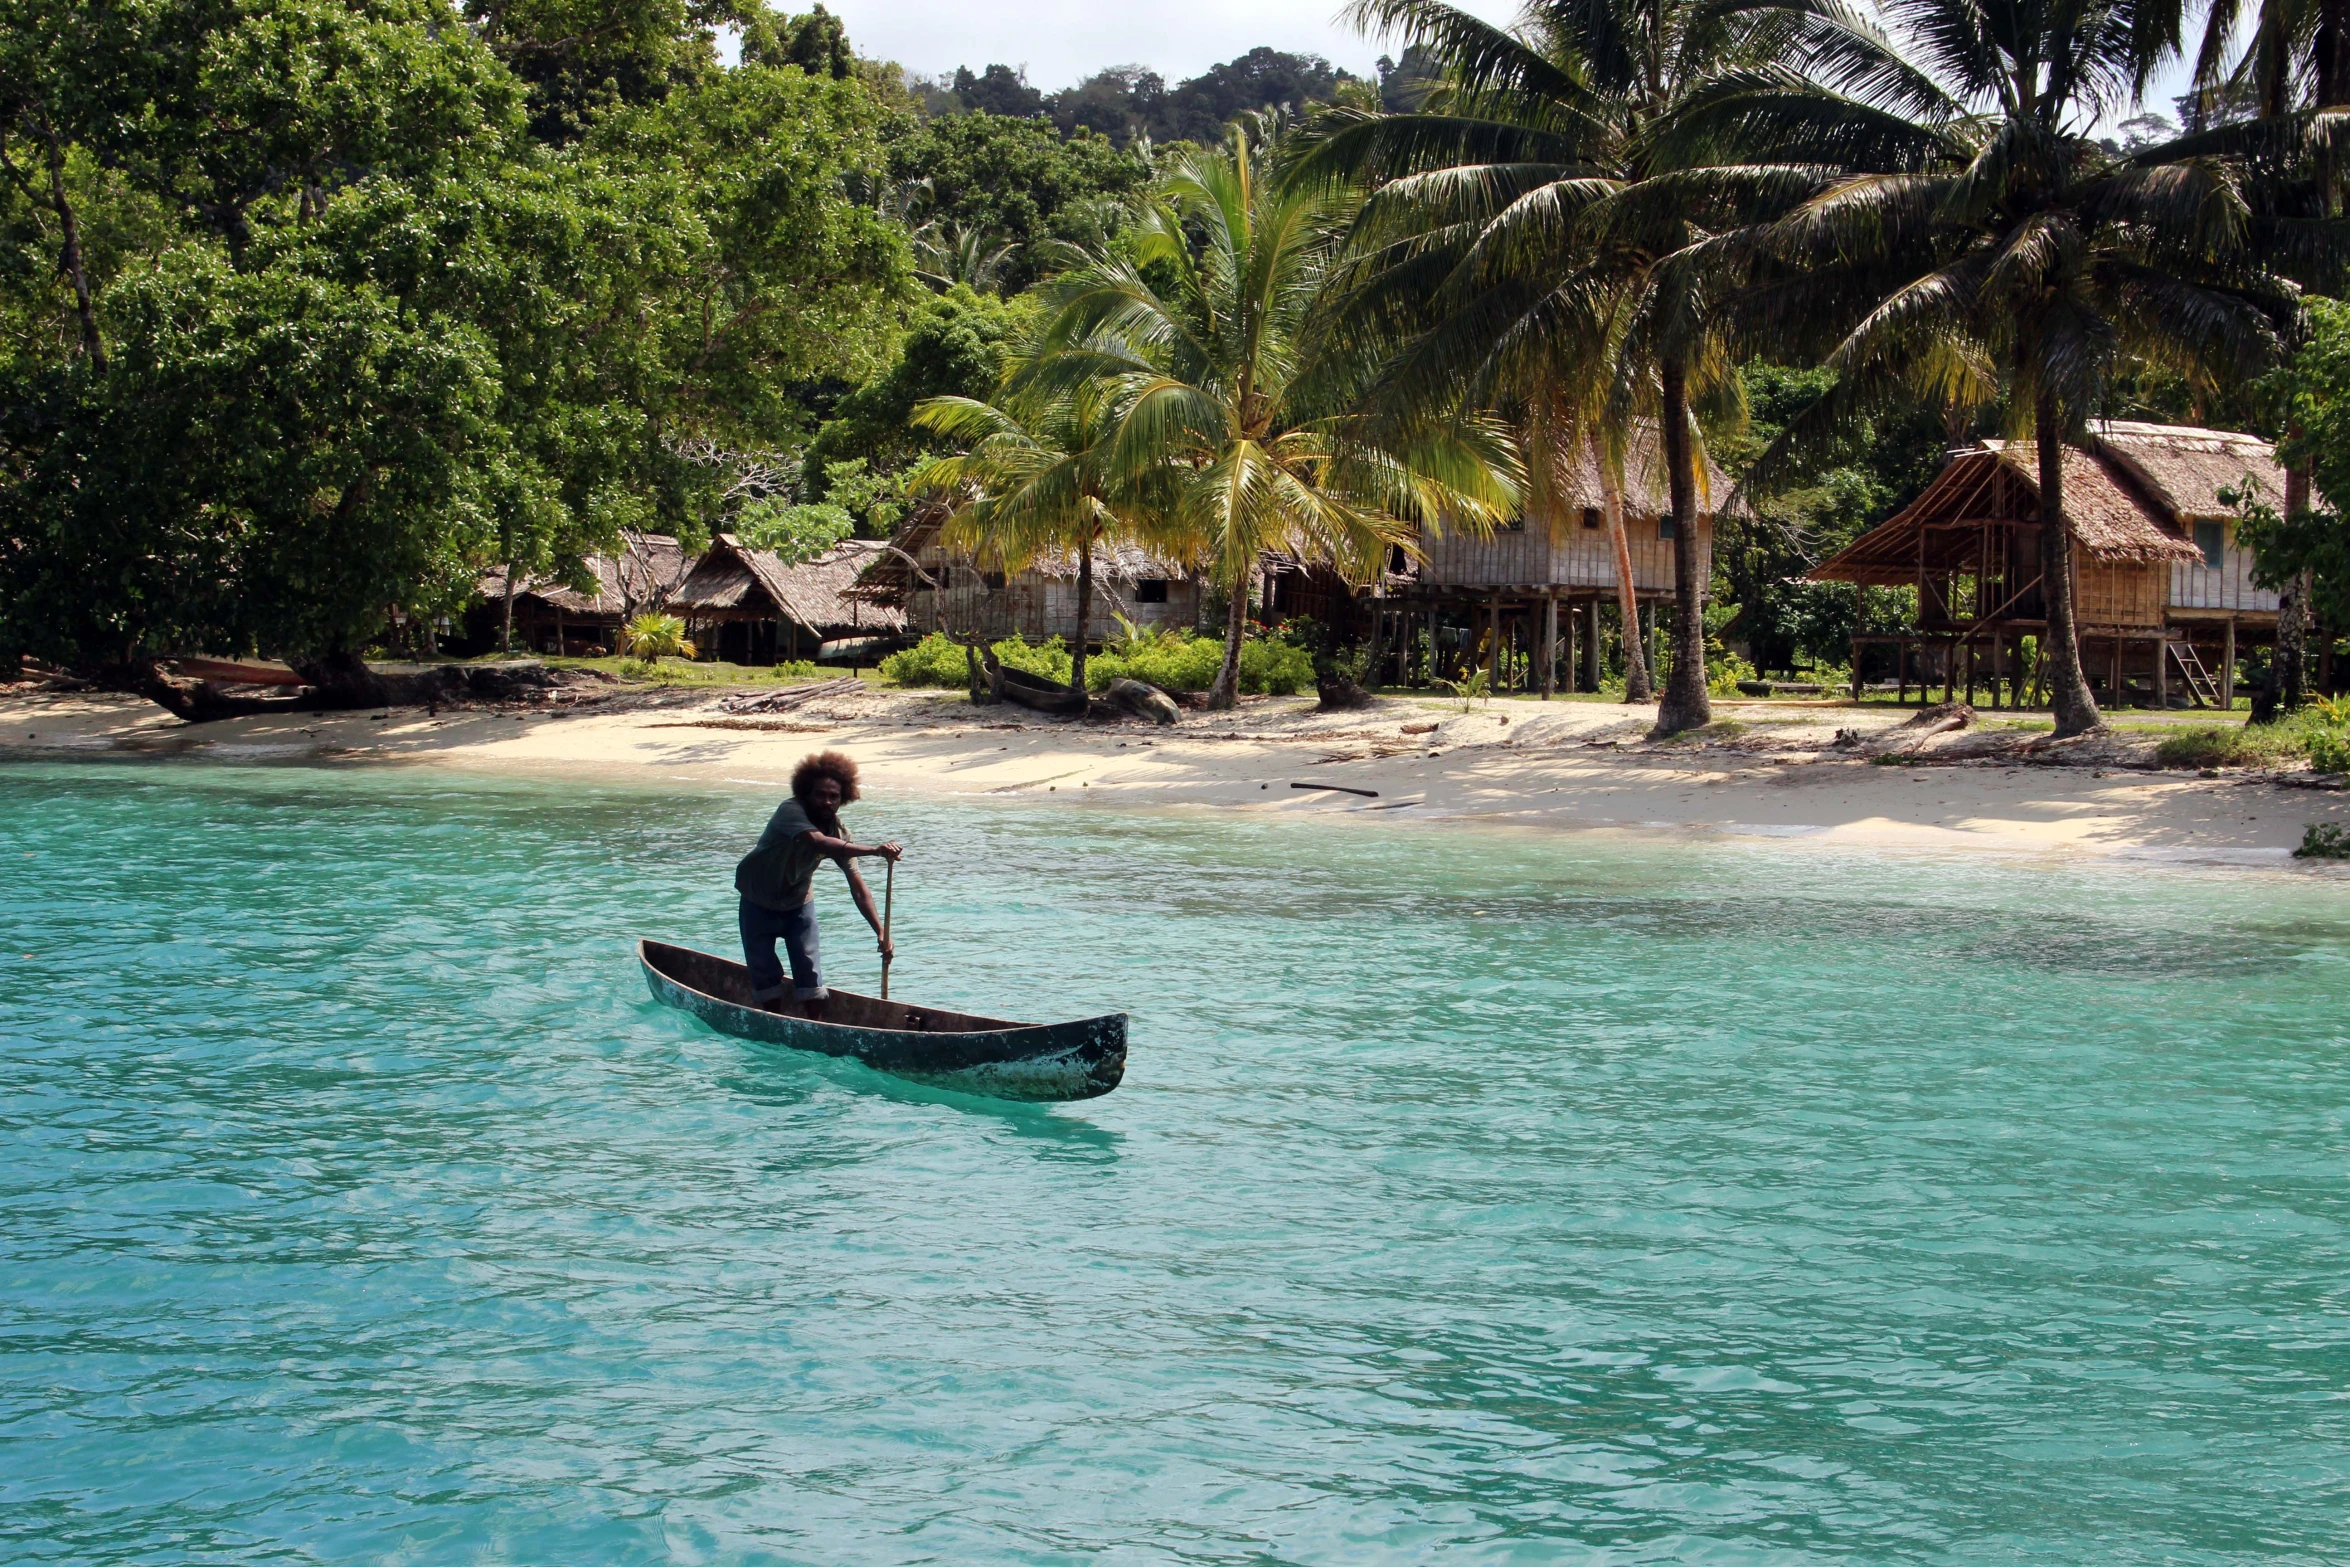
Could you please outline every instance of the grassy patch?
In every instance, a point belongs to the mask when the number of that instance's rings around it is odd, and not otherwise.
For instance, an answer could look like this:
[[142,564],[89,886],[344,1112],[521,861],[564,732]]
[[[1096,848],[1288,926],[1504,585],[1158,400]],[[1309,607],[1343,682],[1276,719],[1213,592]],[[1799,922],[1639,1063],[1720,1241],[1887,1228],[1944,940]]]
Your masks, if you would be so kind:
[[2156,747],[2156,763],[2163,768],[2190,769],[2226,767],[2276,768],[2303,761],[2308,757],[2312,730],[2315,726],[2304,716],[2272,724],[2205,725],[2188,728],[2164,738]]
[[548,656],[544,661],[550,668],[596,671],[631,684],[690,687],[720,687],[742,685],[782,685],[816,678],[816,666],[806,661],[782,664],[773,667],[741,666],[723,662],[664,659],[650,665],[622,657],[578,658]]

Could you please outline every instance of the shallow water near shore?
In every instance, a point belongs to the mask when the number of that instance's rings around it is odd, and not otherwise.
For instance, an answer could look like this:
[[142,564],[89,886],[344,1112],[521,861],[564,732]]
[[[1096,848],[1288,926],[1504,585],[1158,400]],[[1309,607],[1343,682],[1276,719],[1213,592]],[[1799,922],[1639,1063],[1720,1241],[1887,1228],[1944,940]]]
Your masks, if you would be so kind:
[[[993,1105],[718,1036],[649,1001],[628,949],[640,933],[730,950],[730,871],[772,800],[365,770],[25,763],[0,774],[0,1559],[76,1563],[2255,1563],[2336,1561],[2350,1490],[2350,882],[2323,874],[1863,854],[1762,840],[1694,842],[879,799],[854,808],[852,828],[908,842],[896,892],[901,994],[1016,1017],[1134,1014],[1128,1082],[1108,1099],[1054,1108]],[[876,962],[835,877],[819,883],[832,978],[868,990]]]

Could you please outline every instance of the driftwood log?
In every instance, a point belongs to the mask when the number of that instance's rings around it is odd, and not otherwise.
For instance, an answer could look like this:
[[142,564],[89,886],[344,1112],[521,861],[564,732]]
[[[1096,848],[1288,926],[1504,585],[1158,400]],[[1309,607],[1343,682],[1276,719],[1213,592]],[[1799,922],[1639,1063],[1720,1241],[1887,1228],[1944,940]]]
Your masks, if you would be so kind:
[[1135,716],[1145,718],[1163,726],[1171,726],[1178,722],[1180,711],[1175,702],[1167,693],[1147,683],[1127,678],[1118,678],[1110,683],[1107,694],[1116,707]]
[[1319,697],[1318,711],[1348,711],[1365,709],[1373,705],[1374,695],[1351,678],[1339,676],[1316,680]]
[[355,655],[343,654],[294,664],[288,670],[221,660],[158,661],[149,665],[135,686],[138,692],[189,723],[277,713],[349,711],[465,699],[512,700],[543,692],[555,682],[544,664],[536,660],[470,665],[444,665],[416,671],[373,670]]
[[1918,754],[1935,736],[1965,729],[1973,724],[1976,716],[1972,707],[1960,701],[1925,708],[1902,724],[1866,737],[1851,729],[1838,731],[1835,746],[1850,755],[1870,760]]
[[863,683],[858,677],[851,675],[771,692],[728,698],[722,704],[726,712],[737,715],[786,713],[798,710],[822,699],[846,695],[860,688]]

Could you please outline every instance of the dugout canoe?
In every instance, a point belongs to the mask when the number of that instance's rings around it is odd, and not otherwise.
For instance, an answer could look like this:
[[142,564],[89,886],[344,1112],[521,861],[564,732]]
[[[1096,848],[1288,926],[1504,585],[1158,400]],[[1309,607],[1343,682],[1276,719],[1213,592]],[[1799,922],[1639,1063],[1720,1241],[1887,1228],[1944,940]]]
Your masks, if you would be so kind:
[[749,973],[741,963],[690,949],[640,938],[637,954],[653,997],[735,1037],[853,1059],[883,1072],[929,1085],[1000,1099],[1027,1101],[1077,1100],[1107,1094],[1121,1082],[1127,1050],[1127,1014],[1120,1013],[1056,1024],[1031,1024],[983,1017],[832,988],[823,1021],[752,1007]]
[[1080,716],[1086,712],[1089,701],[1087,693],[1032,673],[991,663],[986,670],[986,679],[996,699],[1055,716]]

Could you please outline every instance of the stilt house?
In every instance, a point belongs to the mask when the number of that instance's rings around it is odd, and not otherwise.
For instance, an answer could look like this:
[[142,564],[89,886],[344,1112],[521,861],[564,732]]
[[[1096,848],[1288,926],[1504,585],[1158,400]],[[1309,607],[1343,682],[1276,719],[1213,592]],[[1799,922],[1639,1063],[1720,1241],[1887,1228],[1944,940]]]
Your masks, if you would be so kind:
[[[673,536],[627,530],[618,556],[590,555],[581,562],[589,587],[577,587],[561,576],[523,576],[514,584],[514,638],[517,646],[548,653],[582,655],[616,652],[618,630],[631,615],[659,608],[685,577],[693,562]],[[477,585],[479,600],[465,615],[466,642],[479,650],[496,646],[502,641],[507,585],[503,572],[485,574]]]
[[742,665],[767,665],[821,656],[827,643],[846,644],[835,651],[879,653],[903,632],[906,617],[897,609],[849,596],[860,571],[873,556],[872,543],[848,540],[810,561],[788,565],[772,552],[752,549],[730,534],[721,534],[664,606],[687,621],[690,634],[702,654]]
[[[866,604],[898,612],[912,634],[935,630],[993,640],[1017,633],[1033,643],[1057,635],[1072,640],[1076,633],[1079,563],[1074,552],[1050,555],[1016,574],[983,569],[969,553],[949,550],[940,540],[945,509],[932,506],[912,515],[891,540],[892,550],[876,555],[858,576],[850,596]],[[1201,587],[1195,572],[1130,544],[1096,550],[1093,562],[1093,599],[1087,618],[1090,639],[1115,634],[1117,616],[1143,628],[1195,626],[1201,610]]]
[[[1556,666],[1562,635],[1572,685],[1597,690],[1601,674],[1600,607],[1618,604],[1619,569],[1605,515],[1606,495],[1597,458],[1585,444],[1560,460],[1554,497],[1547,514],[1527,513],[1482,537],[1458,529],[1423,538],[1424,559],[1413,563],[1399,551],[1375,594],[1379,646],[1392,651],[1400,681],[1410,646],[1423,628],[1462,651],[1461,663],[1479,647],[1496,690],[1508,683],[1513,657],[1534,685]],[[1653,631],[1652,605],[1672,599],[1674,587],[1674,527],[1661,445],[1653,426],[1638,432],[1626,454],[1620,501],[1636,596]],[[1707,458],[1698,477],[1699,580],[1710,577],[1715,508],[1733,492],[1725,474]]]
[[[2282,509],[2285,477],[2270,444],[2252,435],[2113,420],[2092,427],[2087,444],[2064,452],[2065,509],[2074,533],[2075,610],[2084,668],[2103,703],[2226,705],[2233,700],[2238,655],[2245,646],[2274,641],[2279,596],[2253,584],[2251,553],[2236,540],[2236,499],[2254,497]],[[1917,589],[1918,615],[1915,632],[1854,637],[1855,684],[1860,684],[1864,651],[1887,665],[1900,693],[1938,683],[1946,696],[1986,686],[1994,702],[2023,703],[2045,696],[2043,671],[2019,659],[2020,638],[2046,634],[2035,448],[2031,444],[1988,440],[1953,452],[1944,470],[1914,502],[1811,570],[1811,579]]]

